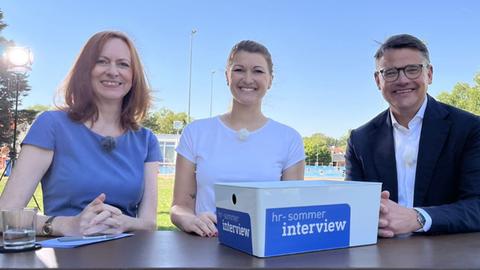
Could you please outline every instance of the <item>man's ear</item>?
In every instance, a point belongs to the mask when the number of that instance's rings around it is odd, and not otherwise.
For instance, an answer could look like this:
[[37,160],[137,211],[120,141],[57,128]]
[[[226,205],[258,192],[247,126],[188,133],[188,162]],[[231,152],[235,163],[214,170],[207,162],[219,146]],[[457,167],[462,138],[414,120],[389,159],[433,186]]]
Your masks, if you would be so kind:
[[374,78],[378,89],[381,90],[380,83],[379,72],[375,71],[377,72],[374,72]]
[[430,85],[432,83],[433,79],[433,66],[431,65],[429,65],[428,70],[427,77],[428,75],[428,84]]

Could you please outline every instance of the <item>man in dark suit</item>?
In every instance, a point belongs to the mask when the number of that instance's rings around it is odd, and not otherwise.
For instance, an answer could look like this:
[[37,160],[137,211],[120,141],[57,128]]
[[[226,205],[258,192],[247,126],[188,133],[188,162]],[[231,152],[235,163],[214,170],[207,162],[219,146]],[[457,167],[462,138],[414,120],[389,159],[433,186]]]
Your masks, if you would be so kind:
[[433,68],[430,63],[428,48],[418,38],[404,34],[390,37],[381,46],[375,55],[376,63],[375,81],[384,98],[389,104],[389,108],[364,125],[352,131],[348,143],[346,158],[346,179],[351,180],[376,181],[383,182],[378,235],[384,237],[392,237],[399,234],[415,232],[440,233],[451,233],[480,231],[480,117],[439,102],[427,94],[427,89],[433,78]]

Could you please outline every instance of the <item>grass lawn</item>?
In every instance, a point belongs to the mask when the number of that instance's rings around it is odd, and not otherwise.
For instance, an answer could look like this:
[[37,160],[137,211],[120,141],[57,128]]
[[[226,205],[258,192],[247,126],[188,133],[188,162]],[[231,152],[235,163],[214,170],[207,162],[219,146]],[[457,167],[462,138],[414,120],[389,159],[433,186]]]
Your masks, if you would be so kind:
[[[172,230],[176,227],[170,222],[169,211],[172,200],[173,192],[173,177],[166,177],[160,176],[158,179],[158,183],[157,187],[158,193],[157,219],[157,228],[160,230]],[[43,210],[42,192],[39,184],[34,194],[37,200],[42,210]],[[4,178],[0,183],[0,192],[2,192],[6,183],[7,178]],[[28,207],[36,207],[33,197],[28,204]]]
[[173,176],[168,177],[164,177],[160,176],[158,179],[158,183],[157,187],[158,193],[157,218],[157,228],[160,230],[172,230],[176,228],[171,222],[170,219],[169,212],[171,205],[173,194]]

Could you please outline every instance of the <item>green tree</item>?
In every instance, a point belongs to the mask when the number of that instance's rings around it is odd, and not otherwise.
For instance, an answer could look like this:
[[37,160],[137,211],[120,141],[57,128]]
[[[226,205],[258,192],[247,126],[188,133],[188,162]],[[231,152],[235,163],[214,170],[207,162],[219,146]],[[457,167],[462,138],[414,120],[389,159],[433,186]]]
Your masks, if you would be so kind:
[[336,146],[342,148],[342,149],[346,149],[348,139],[349,139],[351,131],[351,129],[350,129],[336,141]]
[[[3,21],[3,13],[0,9],[0,34],[8,25],[4,22]],[[6,43],[7,43],[7,41],[4,37],[0,35],[0,44],[2,45]]]
[[[0,144],[6,143],[10,145],[13,141],[13,136],[15,112],[15,104],[17,92],[18,89],[18,105],[20,106],[24,97],[28,95],[30,88],[27,80],[28,76],[25,74],[15,74],[7,70],[7,66],[5,61],[0,61]],[[0,52],[4,51],[6,47],[14,45],[14,42],[8,40],[1,35],[1,31],[8,25],[3,22],[3,13],[0,9]],[[31,113],[27,110],[18,110],[17,118],[18,118],[17,125],[21,127],[24,123],[32,120]]]
[[309,137],[303,138],[304,146],[306,157],[306,163],[310,165],[315,163],[327,165],[331,162],[331,156],[329,148],[330,145],[334,145],[335,139],[320,133],[316,133]]
[[[161,134],[174,134],[181,133],[187,122],[187,114],[183,112],[179,113],[176,113],[167,108],[163,108],[156,112],[150,113],[147,117],[143,122],[143,126],[151,129],[154,133]],[[178,121],[182,122],[182,127],[178,130],[174,129],[173,125],[174,121]]]
[[38,113],[50,110],[54,110],[55,108],[49,105],[37,104],[30,106],[26,109],[31,110],[38,112]]
[[475,85],[471,86],[466,83],[457,83],[454,87],[451,93],[445,92],[441,92],[437,97],[438,100],[447,104],[457,107],[475,114],[480,116],[480,72],[475,76],[474,81]]

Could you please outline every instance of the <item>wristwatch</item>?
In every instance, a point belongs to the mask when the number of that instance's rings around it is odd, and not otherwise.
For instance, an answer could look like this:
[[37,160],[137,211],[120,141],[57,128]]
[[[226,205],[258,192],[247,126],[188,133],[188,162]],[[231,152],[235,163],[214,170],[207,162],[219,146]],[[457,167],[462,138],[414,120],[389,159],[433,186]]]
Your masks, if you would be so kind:
[[44,224],[42,228],[42,234],[46,236],[51,236],[53,232],[53,227],[52,225],[53,221],[56,217],[57,216],[52,216],[47,219],[47,220]]
[[414,207],[414,209],[416,213],[416,217],[417,221],[421,226],[420,231],[423,231],[423,227],[425,226],[426,220],[422,213],[416,209]]

